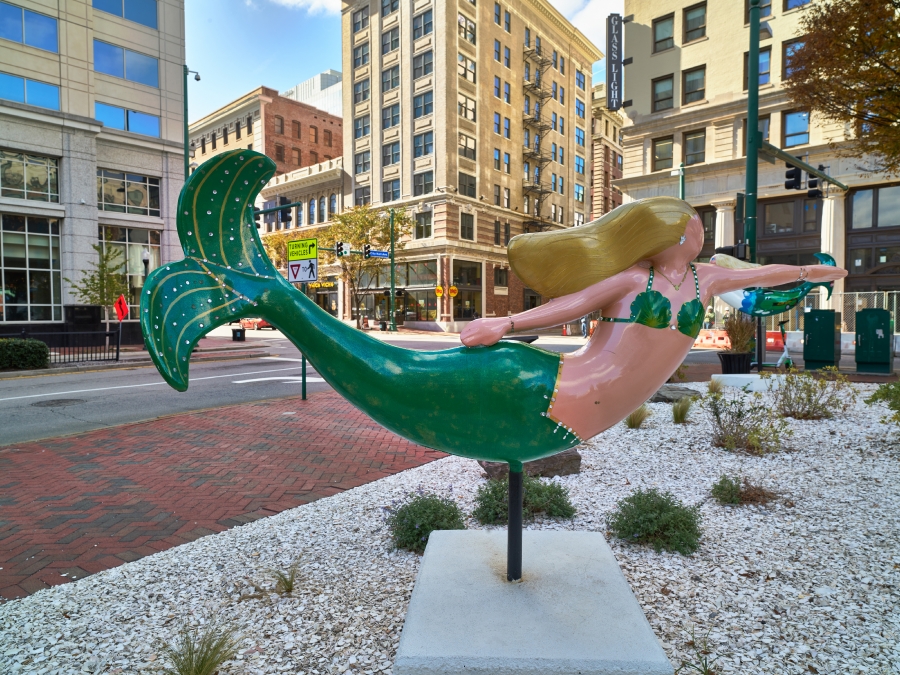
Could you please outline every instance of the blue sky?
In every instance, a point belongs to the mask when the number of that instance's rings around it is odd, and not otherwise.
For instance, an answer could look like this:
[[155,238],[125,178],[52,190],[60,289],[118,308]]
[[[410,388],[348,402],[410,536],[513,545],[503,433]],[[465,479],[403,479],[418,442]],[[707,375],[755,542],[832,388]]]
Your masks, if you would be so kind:
[[[189,119],[193,121],[262,84],[283,91],[316,74],[330,68],[341,71],[340,24],[341,0],[186,0],[187,64],[201,74],[201,82],[189,81]],[[622,13],[624,0],[549,0],[599,47],[605,51],[605,17],[612,12]],[[600,69],[595,67],[595,82],[600,80]]]

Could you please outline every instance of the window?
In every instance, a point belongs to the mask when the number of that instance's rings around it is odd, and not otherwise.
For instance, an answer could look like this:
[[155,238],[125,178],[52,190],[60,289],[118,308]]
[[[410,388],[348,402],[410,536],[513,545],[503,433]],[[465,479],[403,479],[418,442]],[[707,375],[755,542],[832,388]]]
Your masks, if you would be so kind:
[[499,77],[495,76],[494,79],[494,87],[493,89],[494,93],[494,97],[500,98],[501,86],[501,81]]
[[[59,233],[59,222],[55,219],[31,216],[3,214],[0,235],[4,255],[0,260],[0,271],[3,275],[3,301],[0,305],[0,321],[14,322],[62,320],[62,308]],[[159,266],[158,233],[155,240],[156,246],[153,267]]]
[[502,204],[504,208],[510,208],[510,188],[504,188],[503,191],[503,204]]
[[421,54],[414,56],[413,61],[413,80],[418,79],[433,72],[433,52],[430,50]]
[[354,83],[353,93],[354,91],[354,103],[360,103],[369,100],[370,89],[369,84],[369,78]]
[[551,129],[553,130],[557,130],[558,128],[558,117],[557,113],[553,112],[551,115]]
[[895,227],[900,227],[900,184],[878,188],[855,190],[850,201],[850,229],[868,229],[874,227],[882,228]]
[[413,39],[418,39],[433,32],[433,10],[428,10],[423,13],[418,15],[413,18]]
[[369,43],[366,42],[356,47],[355,47],[353,51],[354,67],[360,67],[369,63]]
[[524,43],[525,47],[529,47],[530,49],[531,43],[531,33],[530,28],[526,27],[525,30],[524,39]]
[[[508,287],[508,270],[500,267],[494,267],[494,283],[495,287]],[[500,245],[500,222],[495,222],[495,243]]]
[[476,197],[476,181],[475,177],[459,171],[458,178],[458,191],[461,196]]
[[555,173],[551,174],[551,190],[555,192],[557,191],[557,176]]
[[[584,225],[584,214],[576,212],[574,215],[574,226],[576,227]],[[604,213],[607,209],[605,207]]]
[[[763,115],[758,118],[758,129],[762,135],[762,140],[769,142],[770,115]],[[742,155],[746,157],[746,147],[747,143],[746,132],[747,119],[745,117],[742,122],[742,128],[741,147]]]
[[354,138],[359,139],[368,136],[370,133],[370,115],[365,115],[354,120]]
[[812,1],[810,0],[784,0],[784,9],[785,11],[803,6]]
[[[235,136],[236,140],[240,140],[241,138],[241,120],[239,119],[235,121]],[[299,138],[299,134],[297,137]]]
[[469,213],[460,213],[460,239],[475,241],[474,230],[474,215]]
[[500,134],[501,128],[501,115],[498,113],[494,113],[493,120],[493,130],[495,134]]
[[53,52],[58,52],[58,24],[57,19],[3,2],[0,2],[0,38],[21,43],[33,47]]
[[458,154],[463,157],[473,160],[476,158],[476,139],[463,133],[459,133],[458,138]]
[[4,99],[50,109],[60,110],[60,100],[59,87],[49,84],[21,77],[14,76],[4,73],[0,73],[0,99]]
[[576,183],[574,187],[574,198],[576,202],[584,203],[584,186]]
[[319,217],[319,222],[321,223],[327,221],[326,212],[326,205],[325,198],[321,197],[319,200],[319,209],[318,213]]
[[686,43],[703,38],[706,34],[706,2],[684,10],[684,43]]
[[586,78],[583,72],[579,71],[576,71],[576,75],[575,79],[576,83],[576,87],[579,89],[584,90],[586,85]]
[[458,75],[475,84],[476,80],[475,61],[466,57],[462,54],[458,54]]
[[671,169],[673,164],[673,140],[671,136],[666,138],[652,140],[653,158],[652,172],[666,169]]
[[432,211],[423,211],[415,214],[414,238],[419,239],[430,238],[432,235]]
[[501,190],[500,186],[495,184],[493,187],[494,201],[494,205],[500,206],[501,202]]
[[798,39],[796,40],[787,41],[782,44],[782,61],[783,67],[782,74],[782,78],[785,79],[789,78],[795,70],[792,63],[793,57],[804,45],[804,39]]
[[561,74],[565,74],[565,57],[560,56],[560,67],[559,69]]
[[327,147],[332,147],[332,132],[329,130],[324,130],[323,135],[324,145]]
[[[760,0],[759,4],[760,12],[760,17],[761,19],[773,16],[772,15],[772,0]],[[744,0],[744,23],[749,25],[749,0]]]
[[504,47],[504,57],[503,61],[504,65],[506,68],[510,68],[510,48],[508,47]]
[[493,161],[494,169],[499,171],[501,167],[501,152],[499,148],[495,148],[493,152]]
[[[771,74],[771,47],[766,47],[759,50],[759,76],[758,81],[760,85],[770,84]],[[748,70],[749,52],[744,52],[743,85],[745,92],[748,88],[748,83],[749,77]]]
[[251,114],[252,115],[248,115],[246,122],[247,132],[249,134],[253,133],[253,115]]
[[584,158],[576,155],[574,163],[575,167],[575,173],[577,174],[584,175],[585,171],[585,162]]
[[670,15],[653,21],[653,52],[656,53],[674,47],[674,16]]
[[796,111],[783,113],[783,148],[789,148],[809,143],[809,113]]
[[433,154],[434,150],[434,136],[432,131],[428,131],[414,136],[414,157],[420,157]]
[[315,224],[316,220],[317,207],[316,206],[317,203],[315,199],[310,199],[308,203],[308,221],[309,225]]
[[559,132],[561,135],[565,135],[565,118],[561,116],[560,115],[559,122]]
[[551,92],[551,96],[554,100],[558,100],[558,86],[556,82],[553,82],[552,85]]
[[382,202],[388,202],[398,200],[400,197],[400,179],[394,179],[383,182],[383,191]]
[[298,139],[302,139],[301,129],[301,125],[299,121],[291,121],[292,133],[292,137]]
[[400,78],[400,69],[398,65],[393,67],[389,68],[382,71],[382,91],[385,92],[390,91],[399,86]]
[[[308,135],[310,143],[318,144],[318,127],[310,125],[308,129]],[[369,116],[366,116],[367,121]]]
[[382,125],[383,129],[388,129],[398,125],[400,120],[400,104],[393,104],[382,109]]
[[501,25],[501,19],[502,9],[500,3],[495,3],[494,10],[494,21],[496,25]]
[[58,172],[58,159],[0,150],[0,196],[44,202],[59,203]]
[[392,13],[399,9],[399,0],[382,0],[382,16],[387,16]]
[[92,0],[93,8],[110,13],[155,29],[157,28],[157,0]]
[[310,163],[313,164],[317,164],[319,160],[318,161],[318,156],[317,152],[313,151],[310,151],[309,154]]
[[584,119],[585,117],[585,105],[583,101],[576,99],[575,106],[576,117]]
[[458,97],[458,115],[473,122],[476,120],[476,105],[474,100],[459,92]]
[[274,116],[274,133],[281,135],[285,134],[284,133],[284,119],[278,116]]
[[458,35],[465,40],[473,45],[476,44],[476,33],[475,22],[470,19],[460,12],[458,15]]
[[560,145],[559,152],[559,161],[558,159],[559,164],[564,165],[565,163],[565,148],[561,146]]
[[575,137],[576,145],[583,147],[585,146],[585,133],[583,129],[576,127],[575,132]]
[[510,83],[504,81],[504,93],[503,98],[504,102],[508,104],[511,103],[511,96]]
[[504,118],[504,130],[503,134],[505,138],[510,139],[511,137],[511,123],[509,118]]
[[382,162],[383,166],[390,166],[400,162],[400,142],[393,142],[383,145]]
[[159,87],[158,59],[112,45],[95,39],[93,43],[94,51],[94,71],[157,88]]
[[370,203],[370,186],[364,186],[355,189],[354,194],[354,202],[355,206],[361,206],[366,205]]
[[414,96],[414,118],[418,118],[429,115],[433,113],[433,91],[428,91],[421,94]]
[[557,159],[557,147],[558,147],[556,143],[552,143],[550,157],[551,161],[556,161]]
[[280,144],[275,144],[274,148],[275,152],[275,160],[278,162],[285,162],[285,147]]
[[705,66],[701,66],[684,72],[683,77],[683,104],[687,104],[703,100],[705,97]]
[[139,214],[160,217],[160,183],[159,178],[151,177],[135,174],[111,171],[99,169],[97,173],[97,183],[98,209],[102,211]]
[[560,104],[565,104],[565,88],[562,86],[560,86],[559,96],[559,100]]
[[292,161],[295,166],[301,166],[302,162],[301,160],[302,156],[301,154],[301,150],[296,148],[292,148]]
[[363,7],[363,8],[353,13],[352,16],[353,33],[359,32],[359,31],[368,27],[369,23],[369,7]]
[[433,171],[427,171],[419,174],[414,174],[413,179],[413,184],[414,196],[419,196],[433,192]]
[[494,40],[494,57],[495,61],[500,62],[501,58],[501,44],[498,40]]
[[139,134],[156,137],[160,137],[160,120],[158,116],[125,109],[95,101],[95,118],[108,127],[128,131]]
[[504,169],[503,169],[505,173],[510,174],[511,172],[510,153],[503,153],[503,165]]
[[552,50],[552,64],[554,69],[558,69],[558,54],[556,50]]
[[371,165],[371,154],[369,150],[358,153],[355,154],[354,172],[356,175],[370,171]]
[[382,37],[382,55],[387,54],[399,48],[399,27],[383,32]]
[[683,141],[684,143],[683,149],[685,166],[696,164],[705,162],[705,130],[684,133]]

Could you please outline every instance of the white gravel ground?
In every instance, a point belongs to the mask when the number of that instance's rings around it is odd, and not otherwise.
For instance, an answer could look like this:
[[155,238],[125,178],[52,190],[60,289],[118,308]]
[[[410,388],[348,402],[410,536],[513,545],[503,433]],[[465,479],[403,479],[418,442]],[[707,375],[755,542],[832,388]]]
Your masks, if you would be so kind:
[[[539,520],[528,527],[605,531],[605,515],[637,486],[669,490],[687,504],[699,503],[705,524],[702,548],[689,558],[613,541],[611,546],[674,667],[697,658],[686,644],[692,626],[698,637],[709,632],[709,647],[720,673],[900,674],[900,443],[897,427],[877,422],[886,409],[859,404],[833,421],[791,422],[790,451],[764,457],[731,454],[708,445],[710,428],[698,411],[689,426],[674,426],[668,404],[652,404],[653,415],[642,430],[630,431],[621,424],[584,446],[582,474],[556,479],[568,487],[579,513],[573,521]],[[389,673],[420,560],[415,554],[390,551],[382,508],[418,489],[453,496],[468,513],[483,473],[473,461],[451,457],[392,477],[15,601],[0,605],[0,673],[151,673],[163,667],[162,644],[173,639],[182,625],[219,620],[242,632],[241,653],[221,673]],[[783,496],[767,507],[722,507],[709,497],[709,489],[722,473],[741,474]],[[302,567],[297,591],[290,598],[274,595],[268,569],[284,569],[299,557]],[[860,394],[871,392],[873,385],[857,385]]]

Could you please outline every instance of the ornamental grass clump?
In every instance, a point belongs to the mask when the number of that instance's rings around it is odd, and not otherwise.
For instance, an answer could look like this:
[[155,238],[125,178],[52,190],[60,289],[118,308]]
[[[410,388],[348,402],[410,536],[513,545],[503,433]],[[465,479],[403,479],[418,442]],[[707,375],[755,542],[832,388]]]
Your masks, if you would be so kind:
[[726,353],[747,353],[751,352],[751,344],[755,336],[756,323],[753,319],[739,311],[735,311],[728,315],[724,321],[724,330],[729,340],[730,346]]
[[718,393],[722,393],[723,389],[723,385],[721,380],[717,379],[711,379],[708,384],[708,393],[713,394]]
[[293,563],[286,571],[276,570],[270,570],[270,575],[275,581],[275,592],[282,595],[291,595],[296,585],[297,576],[299,569],[299,563]]
[[791,434],[787,421],[777,416],[764,402],[759,392],[749,396],[738,394],[730,398],[719,392],[705,396],[701,400],[700,406],[707,414],[713,428],[712,445],[731,451],[745,451],[752,454],[760,455],[776,452],[781,449],[784,438]]
[[871,405],[878,402],[885,403],[893,413],[892,415],[883,417],[881,421],[886,423],[890,421],[900,425],[900,380],[891,383],[881,384],[873,394],[869,398],[865,399],[865,403]]
[[395,548],[405,549],[418,553],[424,553],[430,533],[436,530],[455,530],[466,529],[463,512],[454,501],[431,494],[420,494],[393,510],[388,517],[388,525]]
[[[534,519],[536,514],[543,513],[549,517],[564,518],[573,518],[577,511],[570,501],[568,489],[556,482],[543,480],[524,474],[523,479],[523,517]],[[475,500],[476,507],[471,515],[482,524],[506,524],[508,520],[508,477],[498,480],[492,479],[478,489]]]
[[211,623],[201,630],[184,627],[181,631],[176,645],[167,644],[162,651],[164,657],[168,662],[168,667],[164,667],[163,672],[167,675],[213,675],[218,672],[223,664],[237,657],[239,640],[235,630],[221,626],[217,623]]
[[643,424],[651,415],[650,409],[644,403],[640,407],[626,417],[624,421],[627,428],[632,429],[637,429],[641,428]]
[[607,516],[607,526],[612,534],[628,543],[651,544],[657,552],[664,550],[677,552],[683,555],[690,555],[698,549],[701,535],[701,515],[697,506],[686,507],[669,492],[659,492],[655,487],[647,490],[637,489],[629,496],[618,502],[616,510]]
[[713,486],[711,492],[712,496],[722,505],[739,505],[752,504],[765,505],[777,498],[777,494],[759,485],[751,483],[747,478],[731,477],[723,474]]
[[688,421],[689,415],[693,402],[693,397],[684,397],[673,403],[672,406],[673,422],[676,424],[686,424]]
[[780,383],[767,374],[763,373],[776,412],[783,417],[790,417],[802,420],[816,420],[830,418],[846,409],[856,401],[856,394],[847,377],[841,374],[834,367],[822,368],[818,373],[789,369],[780,379]]

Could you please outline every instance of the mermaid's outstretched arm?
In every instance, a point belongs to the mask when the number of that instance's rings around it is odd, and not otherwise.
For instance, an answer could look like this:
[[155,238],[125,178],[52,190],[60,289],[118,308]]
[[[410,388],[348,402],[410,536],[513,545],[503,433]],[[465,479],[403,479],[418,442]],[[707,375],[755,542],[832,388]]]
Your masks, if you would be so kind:
[[[704,273],[709,285],[709,290],[714,296],[741,289],[757,286],[777,286],[802,281],[813,283],[830,282],[847,276],[847,270],[828,265],[795,266],[789,265],[768,265],[745,269],[729,269],[707,264],[704,268]],[[804,274],[801,279],[801,268]]]
[[580,291],[554,299],[543,305],[509,317],[503,317],[480,319],[469,324],[462,332],[460,338],[463,344],[469,347],[494,344],[513,329],[517,331],[547,328],[575,321],[594,311],[604,308],[646,285],[646,277],[642,277],[640,272],[633,268],[592,285]]

